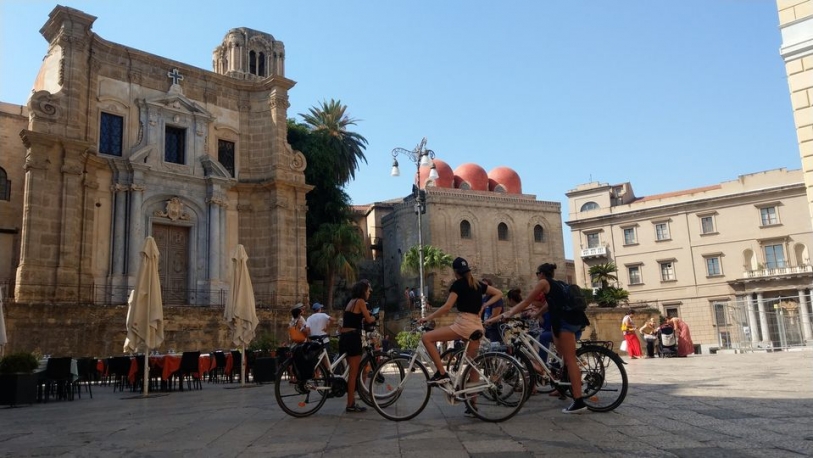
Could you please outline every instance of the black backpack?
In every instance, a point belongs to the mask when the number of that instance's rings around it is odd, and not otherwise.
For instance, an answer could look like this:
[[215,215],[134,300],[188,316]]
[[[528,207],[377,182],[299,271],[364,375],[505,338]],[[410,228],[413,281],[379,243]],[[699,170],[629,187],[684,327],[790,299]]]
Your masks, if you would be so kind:
[[314,377],[315,367],[322,350],[322,344],[314,341],[308,341],[303,343],[295,345],[292,351],[295,375],[299,381],[303,382]]
[[562,281],[554,280],[553,283],[556,283],[561,289],[565,299],[561,305],[561,309],[565,312],[583,312],[587,309],[587,304],[579,286],[574,284],[568,284]]

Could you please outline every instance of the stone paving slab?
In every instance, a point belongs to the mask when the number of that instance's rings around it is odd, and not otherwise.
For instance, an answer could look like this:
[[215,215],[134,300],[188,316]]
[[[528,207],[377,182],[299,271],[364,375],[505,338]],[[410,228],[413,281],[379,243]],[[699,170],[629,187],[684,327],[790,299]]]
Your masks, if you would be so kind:
[[152,399],[122,399],[132,393],[113,392],[111,387],[95,386],[92,400],[84,392],[82,399],[0,409],[0,457],[58,456],[105,457],[256,457],[497,457],[504,458],[546,456],[569,457],[813,457],[813,350],[785,352],[697,356],[686,358],[632,360],[626,366],[631,384],[625,402],[613,412],[564,415],[559,412],[568,403],[545,395],[533,396],[518,415],[505,423],[491,424],[463,416],[463,405],[450,406],[436,393],[425,411],[413,420],[395,423],[383,419],[373,409],[361,414],[344,413],[344,399],[330,399],[316,415],[301,419],[290,418],[276,406],[272,384],[249,389],[225,389],[225,385],[205,384],[203,390],[179,392]]

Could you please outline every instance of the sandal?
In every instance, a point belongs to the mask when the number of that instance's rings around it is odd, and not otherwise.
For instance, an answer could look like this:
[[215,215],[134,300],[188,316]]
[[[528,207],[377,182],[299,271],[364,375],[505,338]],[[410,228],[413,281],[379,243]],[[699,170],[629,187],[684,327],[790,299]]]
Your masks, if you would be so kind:
[[345,408],[346,412],[353,413],[359,413],[366,412],[368,408],[361,406],[359,406],[355,404],[352,405]]

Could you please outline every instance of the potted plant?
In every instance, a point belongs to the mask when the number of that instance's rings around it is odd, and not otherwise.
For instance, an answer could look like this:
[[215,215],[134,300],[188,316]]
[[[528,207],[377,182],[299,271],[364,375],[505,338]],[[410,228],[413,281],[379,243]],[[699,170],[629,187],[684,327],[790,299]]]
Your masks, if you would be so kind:
[[36,400],[37,393],[38,375],[33,372],[39,367],[39,362],[34,354],[27,352],[18,352],[7,356],[0,360],[0,405],[6,405],[15,406],[21,404],[33,404]]

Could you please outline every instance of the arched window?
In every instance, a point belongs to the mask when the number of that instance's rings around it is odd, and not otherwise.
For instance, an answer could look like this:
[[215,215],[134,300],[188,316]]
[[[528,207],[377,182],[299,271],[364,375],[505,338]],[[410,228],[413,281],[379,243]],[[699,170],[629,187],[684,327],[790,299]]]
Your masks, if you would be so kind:
[[467,220],[463,220],[460,224],[460,237],[464,239],[470,239],[471,237],[471,225]]
[[252,74],[257,74],[257,62],[256,55],[255,51],[251,50],[249,54],[249,72]]
[[580,212],[590,211],[591,210],[598,209],[599,207],[600,206],[596,203],[591,201],[584,204],[583,204],[580,210]]
[[544,230],[541,225],[536,225],[534,228],[534,242],[539,243],[544,242]]
[[260,51],[259,56],[259,60],[258,64],[259,72],[259,76],[266,76],[266,57],[264,53]]
[[10,199],[11,183],[8,178],[6,171],[2,168],[0,168],[0,200],[5,200],[9,201]]
[[504,223],[500,223],[498,226],[498,240],[503,241],[507,241],[509,236],[508,231],[508,226]]
[[459,186],[459,189],[464,190],[470,190],[471,188],[471,186],[466,182],[461,182]]

